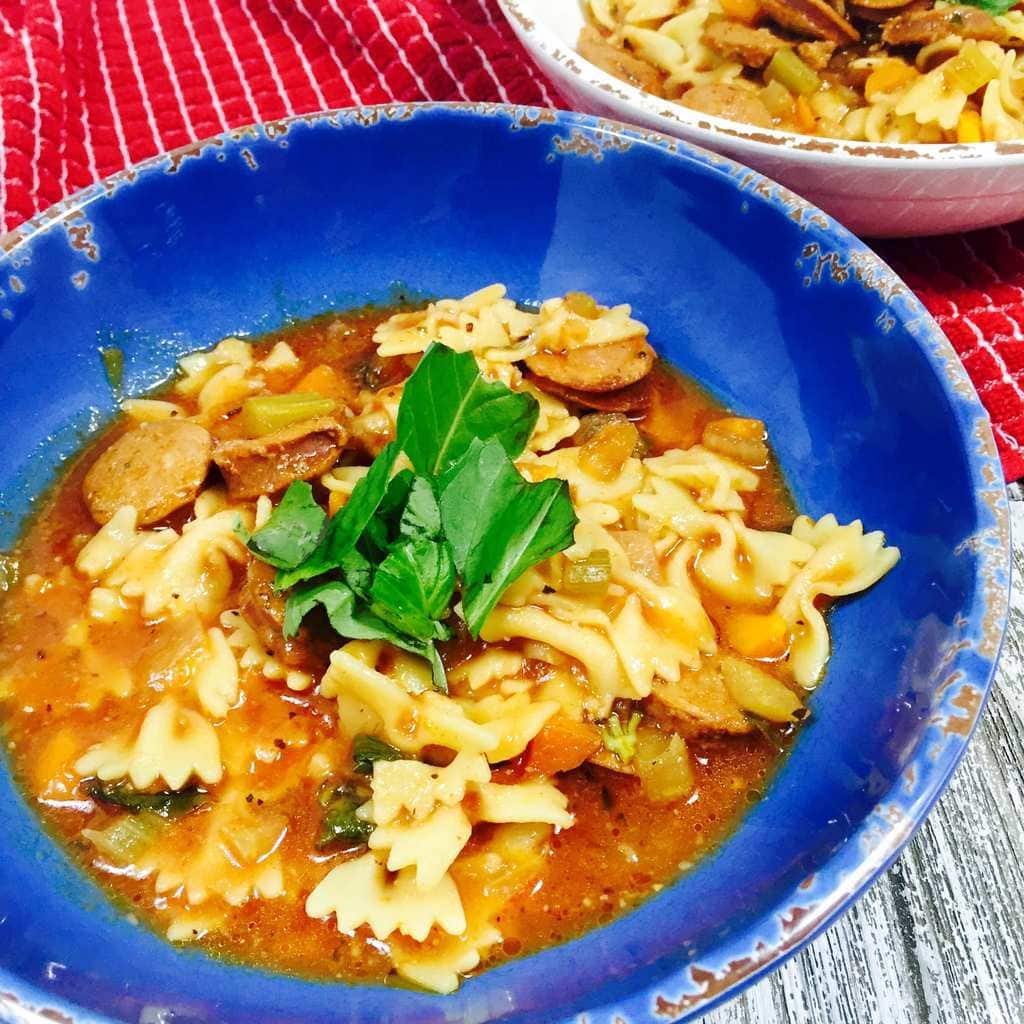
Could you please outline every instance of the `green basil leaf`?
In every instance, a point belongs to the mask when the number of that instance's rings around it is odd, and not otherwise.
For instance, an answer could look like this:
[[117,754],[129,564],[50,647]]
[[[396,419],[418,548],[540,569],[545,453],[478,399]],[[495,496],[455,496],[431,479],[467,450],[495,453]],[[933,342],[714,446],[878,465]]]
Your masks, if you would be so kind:
[[398,527],[398,531],[401,536],[411,538],[420,538],[439,539],[442,534],[440,510],[431,482],[421,477],[416,477],[412,483]]
[[449,638],[452,632],[441,620],[447,617],[456,581],[455,563],[446,542],[424,539],[405,539],[393,546],[384,561],[377,567],[370,591],[371,611],[402,633],[424,641]]
[[337,568],[342,558],[354,547],[378,509],[388,490],[392,470],[399,454],[399,448],[392,442],[378,455],[366,476],[357,483],[348,501],[330,521],[320,541],[304,560],[279,572],[275,581],[275,589],[283,590]]
[[[405,634],[391,624],[378,617],[358,596],[349,584],[341,580],[333,579],[298,586],[289,593],[286,600],[283,632],[285,636],[295,636],[303,620],[318,604],[324,608],[331,626],[339,635],[348,639],[371,640],[383,640],[411,653],[427,659],[431,664],[435,688],[447,693],[447,683],[443,665],[432,642]],[[438,627],[448,630],[439,622]]]
[[374,736],[366,734],[355,735],[352,745],[352,754],[354,769],[357,773],[369,775],[373,773],[373,766],[376,761],[392,761],[401,759],[404,755],[397,748]]
[[484,380],[471,353],[459,353],[442,345],[432,344],[405,385],[397,419],[397,440],[419,474],[436,478],[464,455],[473,440],[497,440],[513,459],[521,453],[534,428],[540,407],[531,395],[513,391],[503,384]]
[[[978,8],[995,17],[1007,14],[1016,4],[1019,0],[961,0],[964,4]],[[949,26],[949,31],[955,34],[957,30],[955,22]]]
[[279,569],[292,570],[314,553],[324,535],[328,515],[314,499],[311,485],[303,481],[295,481],[287,489],[265,525],[248,538],[248,547],[259,559]]
[[477,637],[486,618],[506,588],[528,568],[569,546],[573,541],[573,531],[577,521],[565,481],[551,479],[534,485],[524,480],[496,438],[485,442],[475,440],[461,460],[439,480],[442,524],[462,580],[463,615],[472,636]]

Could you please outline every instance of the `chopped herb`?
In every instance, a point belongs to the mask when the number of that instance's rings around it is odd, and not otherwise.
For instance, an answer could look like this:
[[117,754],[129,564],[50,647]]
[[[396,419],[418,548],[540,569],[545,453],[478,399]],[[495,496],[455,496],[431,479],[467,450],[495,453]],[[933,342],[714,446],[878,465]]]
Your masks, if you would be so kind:
[[335,790],[326,804],[320,831],[316,843],[319,849],[342,840],[354,846],[364,845],[374,830],[374,823],[361,819],[356,812],[365,802],[350,787],[340,787]]
[[[1019,0],[961,0],[964,4],[978,8],[995,17],[1007,14],[1016,4]],[[963,16],[954,15],[953,20],[962,22]]]
[[565,481],[550,479],[536,484],[526,483],[498,441],[474,441],[463,457],[440,481],[442,522],[462,578],[463,614],[471,635],[477,637],[484,621],[507,587],[532,566],[571,545],[576,518]]
[[99,351],[109,385],[115,394],[119,394],[122,388],[124,371],[124,353],[121,348],[114,346],[99,348]]
[[480,373],[474,356],[469,352],[460,353],[436,343],[431,345],[405,385],[397,419],[397,440],[418,473],[435,478],[464,456],[474,441],[497,440],[512,458],[521,453],[534,428],[539,412],[539,404],[530,394],[513,391],[501,382],[486,382]]
[[310,483],[295,480],[288,488],[266,524],[252,535],[248,542],[249,549],[262,560],[279,569],[293,569],[314,553],[323,537],[328,517],[315,499]]
[[121,807],[134,814],[142,812],[151,812],[166,818],[175,817],[185,814],[201,805],[206,794],[195,786],[179,791],[166,791],[154,793],[146,793],[137,791],[124,782],[108,783],[93,779],[85,788],[90,797],[97,801]]
[[348,501],[332,519],[320,542],[302,563],[278,573],[275,585],[279,591],[336,569],[344,557],[353,549],[387,493],[392,470],[399,454],[399,448],[392,442],[378,455],[366,476],[358,481]]
[[378,761],[392,761],[401,759],[403,755],[399,750],[382,740],[368,734],[359,734],[354,738],[352,746],[352,754],[355,771],[367,775],[372,774],[374,763]]
[[[530,566],[571,545],[576,519],[565,481],[526,482],[511,460],[522,452],[537,420],[538,404],[532,396],[483,379],[473,356],[432,344],[405,385],[398,413],[397,441],[385,446],[346,503],[330,522],[314,500],[309,484],[293,484],[267,524],[248,541],[252,552],[279,569],[274,587],[287,591],[284,635],[295,636],[305,616],[321,605],[335,631],[348,639],[383,639],[430,661],[436,688],[446,692],[445,670],[435,643],[451,638],[450,611],[460,576],[463,614],[474,637],[506,588]],[[403,451],[415,469],[394,470]]]
[[635,757],[637,741],[637,729],[641,720],[640,712],[634,712],[630,717],[628,723],[624,728],[617,713],[611,713],[605,724],[599,727],[603,744],[608,751],[615,755],[624,763],[628,763]]

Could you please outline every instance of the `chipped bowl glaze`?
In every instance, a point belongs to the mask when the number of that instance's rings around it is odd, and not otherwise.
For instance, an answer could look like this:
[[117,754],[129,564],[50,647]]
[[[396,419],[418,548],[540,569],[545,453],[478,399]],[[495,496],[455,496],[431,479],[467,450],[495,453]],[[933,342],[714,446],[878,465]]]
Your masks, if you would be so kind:
[[497,0],[510,23],[532,58],[577,109],[658,130],[720,152],[755,168],[814,202],[857,234],[878,237],[901,237],[956,232],[1006,223],[1024,216],[1024,142],[937,145],[853,142],[827,139],[755,127],[685,108],[624,83],[582,58],[576,51],[576,42],[584,21],[582,0]]
[[6,770],[0,772],[5,828],[0,878],[0,1019],[25,1021],[247,1024],[570,1022],[633,1024],[695,1018],[775,966],[833,921],[889,864],[926,814],[963,752],[988,690],[1007,612],[1008,510],[989,422],[949,343],[902,283],[863,245],[819,211],[752,171],[674,140],[577,115],[514,108],[424,106],[332,112],[235,132],[143,164],[71,198],[1,240],[0,367],[6,414],[0,445],[0,549],[12,543],[33,500],[89,430],[116,410],[97,348],[115,343],[125,351],[125,392],[140,393],[171,374],[178,356],[230,334],[259,332],[322,310],[388,299],[395,282],[425,295],[461,294],[498,279],[527,302],[576,287],[633,306],[662,352],[736,409],[765,419],[799,505],[811,515],[861,516],[903,549],[903,560],[880,585],[834,612],[835,650],[827,680],[810,700],[814,715],[766,794],[722,848],[628,916],[563,945],[481,974],[448,998],[386,987],[326,985],[219,962],[194,949],[173,947],[136,924],[75,868],[45,833]]

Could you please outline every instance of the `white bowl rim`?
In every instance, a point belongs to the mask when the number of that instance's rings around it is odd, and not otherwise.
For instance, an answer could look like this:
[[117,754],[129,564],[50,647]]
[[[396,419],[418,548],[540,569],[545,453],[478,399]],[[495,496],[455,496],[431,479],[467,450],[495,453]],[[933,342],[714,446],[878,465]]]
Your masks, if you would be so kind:
[[830,164],[850,168],[863,167],[867,160],[875,167],[898,168],[905,171],[925,170],[914,166],[919,160],[932,171],[997,168],[1024,166],[1024,141],[969,143],[879,143],[832,139],[757,127],[703,113],[653,96],[612,76],[581,56],[576,49],[547,28],[538,16],[553,0],[497,0],[500,8],[528,51],[534,47],[568,76],[573,76],[589,91],[597,90],[608,102],[617,101],[659,121],[662,130],[675,135],[680,127],[711,137],[705,144],[711,149],[722,136],[735,147],[764,158],[782,159],[799,164]]

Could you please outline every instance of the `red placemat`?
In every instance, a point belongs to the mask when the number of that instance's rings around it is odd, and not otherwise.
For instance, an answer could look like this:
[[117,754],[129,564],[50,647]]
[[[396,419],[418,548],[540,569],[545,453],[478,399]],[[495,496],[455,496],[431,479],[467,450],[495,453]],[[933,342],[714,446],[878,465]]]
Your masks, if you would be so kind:
[[[519,47],[493,0],[0,0],[0,226],[9,229],[76,189],[142,159],[240,125],[328,107],[420,99],[494,101],[557,106],[562,102]],[[1024,224],[959,237],[886,244],[880,250],[908,280],[953,341],[992,415],[1008,480],[1024,474]]]

